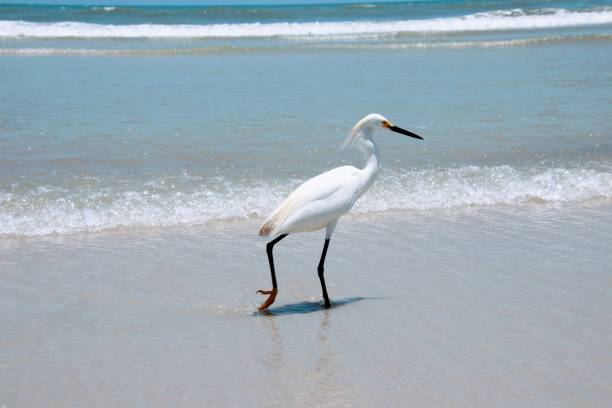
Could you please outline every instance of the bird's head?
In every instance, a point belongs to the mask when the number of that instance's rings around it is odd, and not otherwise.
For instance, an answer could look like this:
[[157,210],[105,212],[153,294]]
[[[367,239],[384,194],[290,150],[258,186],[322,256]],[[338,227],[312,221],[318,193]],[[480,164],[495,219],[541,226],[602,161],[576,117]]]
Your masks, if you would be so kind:
[[372,135],[373,131],[380,128],[385,128],[394,132],[415,138],[423,140],[423,138],[414,133],[396,126],[390,121],[382,115],[376,113],[372,113],[359,120],[349,133],[342,147],[353,146],[358,139],[363,137],[368,138]]

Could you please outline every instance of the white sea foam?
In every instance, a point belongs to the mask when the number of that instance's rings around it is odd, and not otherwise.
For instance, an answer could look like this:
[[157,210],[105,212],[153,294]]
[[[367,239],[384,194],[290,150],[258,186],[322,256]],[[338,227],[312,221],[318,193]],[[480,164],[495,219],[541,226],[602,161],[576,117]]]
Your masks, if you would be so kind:
[[197,55],[220,54],[238,53],[242,51],[249,51],[245,49],[243,50],[233,47],[216,47],[194,48],[132,48],[128,49],[100,48],[77,48],[55,47],[43,47],[33,48],[29,47],[27,48],[0,48],[0,55],[19,56],[164,56],[187,55]]
[[464,207],[506,205],[510,206],[537,203],[573,203],[596,199],[612,199],[612,169],[600,170],[579,168],[517,169],[510,166],[480,167],[478,165],[458,168],[424,170],[409,172],[394,173],[382,178],[383,182],[375,185],[356,209],[360,212],[367,212],[393,210],[414,210],[459,209]]
[[[242,183],[219,179],[207,181],[194,177],[180,187],[167,180],[162,179],[136,184],[139,188],[128,188],[111,185],[98,185],[82,188],[59,186],[42,186],[22,191],[17,186],[11,190],[0,189],[0,236],[31,236],[87,232],[126,227],[157,227],[198,224],[217,221],[264,217],[280,203],[289,190],[303,180],[280,182],[265,181]],[[484,167],[470,166],[458,168],[395,171],[385,170],[372,189],[358,203],[353,212],[368,213],[395,210],[412,211],[458,209],[489,206],[520,206],[550,203],[559,205],[595,200],[612,200],[612,167],[584,168],[532,168],[520,169],[507,166]]]
[[[585,35],[542,36],[504,40],[450,41],[420,41],[397,43],[369,43],[365,44],[345,43],[310,43],[287,47],[274,47],[275,52],[291,51],[296,49],[381,50],[410,50],[482,48],[506,48],[534,46],[555,43],[586,41],[612,41],[612,34],[590,34]],[[164,56],[187,55],[236,54],[245,53],[266,52],[270,48],[263,47],[259,48],[230,46],[226,47],[164,48],[83,48],[49,47],[0,48],[0,55],[19,56]]]
[[570,11],[563,9],[554,9],[525,12],[519,9],[503,11],[483,12],[464,16],[417,20],[383,21],[306,22],[294,23],[287,22],[269,23],[178,25],[145,24],[129,25],[107,25],[76,22],[57,22],[49,23],[18,21],[0,21],[0,37],[8,38],[192,38],[307,37],[328,37],[352,35],[384,35],[434,33],[469,32],[553,28],[612,23],[612,8],[603,8],[598,10],[580,11]]
[[114,6],[107,6],[101,7],[96,6],[92,7],[92,10],[95,11],[101,10],[106,11],[112,11],[116,10],[116,7]]

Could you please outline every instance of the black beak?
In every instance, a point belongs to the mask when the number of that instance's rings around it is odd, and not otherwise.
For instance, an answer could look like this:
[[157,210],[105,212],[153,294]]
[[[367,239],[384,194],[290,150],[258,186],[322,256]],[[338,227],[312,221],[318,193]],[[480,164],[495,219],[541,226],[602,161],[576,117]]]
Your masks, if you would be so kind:
[[391,131],[399,133],[415,138],[422,140],[423,140],[423,138],[416,134],[409,131],[396,126],[390,126],[388,127]]

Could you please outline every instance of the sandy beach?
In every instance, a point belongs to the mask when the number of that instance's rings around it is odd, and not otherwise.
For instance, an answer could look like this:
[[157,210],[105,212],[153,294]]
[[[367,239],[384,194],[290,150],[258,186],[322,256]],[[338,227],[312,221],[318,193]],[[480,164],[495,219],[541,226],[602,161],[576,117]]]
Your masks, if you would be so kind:
[[[289,0],[263,6],[219,0],[214,5],[134,0],[137,5],[50,0],[30,3],[8,0],[0,8],[0,408],[63,407],[551,407],[609,407],[612,400],[612,161],[612,8],[608,0],[533,1],[451,0],[392,2],[302,4]],[[380,128],[374,136],[381,153],[375,182],[337,226],[328,251],[324,272],[333,307],[324,310],[317,270],[325,233],[291,234],[274,248],[280,294],[267,314],[256,312],[264,297],[255,292],[272,288],[264,239],[256,236],[261,224],[286,196],[313,176],[342,165],[365,166],[359,150],[339,148],[356,121],[374,111],[425,140]]]
[[612,257],[607,244],[612,237],[612,216],[609,207],[541,208],[534,211],[485,210],[435,215],[352,216],[340,225],[330,248],[327,270],[329,292],[335,306],[323,310],[315,267],[323,235],[315,233],[286,238],[276,251],[280,293],[268,316],[255,312],[260,299],[255,291],[270,284],[262,240],[255,236],[256,222],[154,232],[117,233],[3,242],[0,250],[2,329],[0,336],[3,381],[0,387],[1,403],[7,406],[165,406],[169,405],[248,406],[517,406],[605,406],[612,396],[610,264]]

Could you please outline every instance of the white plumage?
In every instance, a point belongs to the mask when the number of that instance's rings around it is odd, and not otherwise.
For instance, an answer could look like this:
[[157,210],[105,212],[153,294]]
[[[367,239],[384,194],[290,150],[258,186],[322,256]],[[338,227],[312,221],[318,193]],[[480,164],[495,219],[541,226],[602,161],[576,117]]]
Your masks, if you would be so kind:
[[323,265],[329,241],[339,218],[350,210],[361,195],[367,191],[374,181],[378,172],[379,151],[372,137],[374,130],[378,128],[384,128],[413,137],[421,139],[418,135],[395,126],[380,114],[370,114],[361,119],[352,129],[344,142],[344,146],[353,146],[361,150],[366,160],[366,165],[361,169],[351,166],[342,166],[323,173],[305,182],[289,195],[263,223],[259,230],[259,236],[271,236],[276,238],[268,243],[267,250],[272,275],[273,289],[269,291],[258,291],[271,296],[261,305],[260,310],[264,310],[274,302],[277,291],[272,251],[273,246],[287,235],[299,232],[314,231],[326,227],[326,239],[318,270],[323,290],[326,308],[330,306],[323,276]]
[[349,211],[361,194],[363,186],[360,170],[352,166],[343,166],[323,173],[307,181],[301,185],[287,197],[264,223],[259,231],[262,236],[286,234],[308,231],[313,231],[324,228],[331,222],[336,220],[342,215]]

